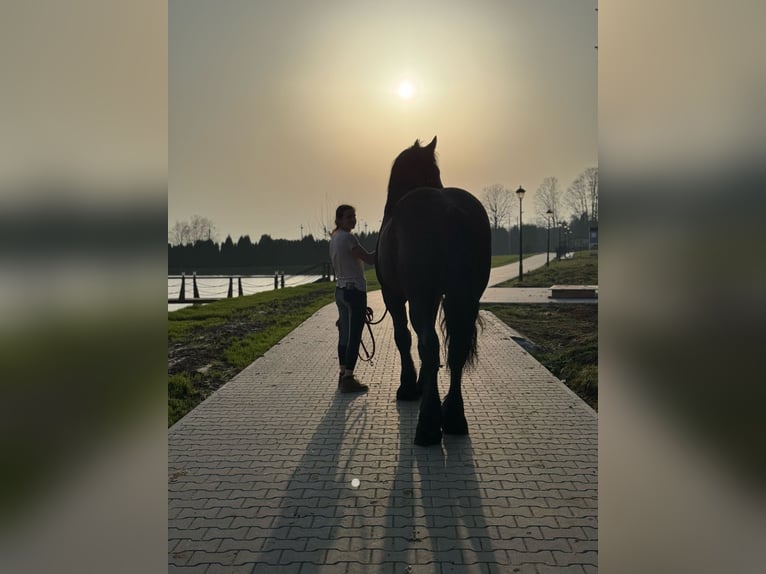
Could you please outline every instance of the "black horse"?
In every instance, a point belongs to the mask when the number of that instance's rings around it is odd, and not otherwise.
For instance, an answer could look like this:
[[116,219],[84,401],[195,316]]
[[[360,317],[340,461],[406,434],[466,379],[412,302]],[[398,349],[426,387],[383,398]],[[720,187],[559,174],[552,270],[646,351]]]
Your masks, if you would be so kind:
[[[387,200],[377,246],[376,274],[381,285],[383,298],[394,324],[395,338],[402,364],[397,400],[415,400],[422,396],[414,444],[425,446],[441,443],[442,430],[449,434],[468,434],[461,389],[463,367],[474,362],[476,354],[479,301],[488,283],[491,253],[491,234],[488,216],[480,201],[463,189],[443,187],[435,156],[436,136],[431,143],[422,148],[418,140],[395,159],[389,180]],[[444,334],[450,378],[449,391],[441,405],[437,382],[440,363],[440,348],[435,326],[440,303],[443,309],[442,330]],[[411,351],[412,338],[407,325],[405,302],[409,302],[409,317],[417,335],[421,369],[417,378]]]

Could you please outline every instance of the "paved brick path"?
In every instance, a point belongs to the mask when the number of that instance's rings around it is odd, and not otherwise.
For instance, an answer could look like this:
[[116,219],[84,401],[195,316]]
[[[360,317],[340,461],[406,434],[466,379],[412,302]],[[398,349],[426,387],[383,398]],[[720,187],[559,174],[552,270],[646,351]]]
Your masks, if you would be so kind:
[[[170,429],[168,434],[169,508],[169,572],[286,573],[330,573],[597,572],[597,415],[510,338],[513,332],[493,316],[483,311],[478,365],[465,375],[464,392],[470,437],[445,437],[442,447],[421,448],[413,445],[418,405],[394,401],[398,380],[398,359],[388,318],[374,328],[377,346],[374,364],[360,363],[356,374],[371,387],[366,395],[337,394],[335,306],[326,306]],[[370,303],[379,318],[384,310],[379,292],[370,293]],[[440,371],[440,391],[447,391],[447,372]]]

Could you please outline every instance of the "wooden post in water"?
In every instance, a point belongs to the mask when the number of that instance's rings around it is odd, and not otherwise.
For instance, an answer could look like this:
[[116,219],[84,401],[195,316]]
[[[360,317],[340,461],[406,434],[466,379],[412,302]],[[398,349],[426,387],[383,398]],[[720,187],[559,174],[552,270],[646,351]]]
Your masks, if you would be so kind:
[[281,288],[284,288],[285,286],[285,280],[284,271],[282,271],[281,274],[280,280],[280,284]]
[[279,281],[278,277],[278,273],[276,270],[274,273],[274,288],[275,290],[278,289],[278,281]]
[[179,300],[181,301],[185,301],[185,275],[186,274],[182,273],[181,280],[181,284],[179,296]]
[[229,276],[229,283],[227,295],[227,298],[232,298],[233,296],[233,277]]
[[238,296],[241,297],[243,296],[242,277],[238,277]]
[[193,295],[195,299],[199,299],[200,297],[196,280],[196,272],[197,271],[193,272]]

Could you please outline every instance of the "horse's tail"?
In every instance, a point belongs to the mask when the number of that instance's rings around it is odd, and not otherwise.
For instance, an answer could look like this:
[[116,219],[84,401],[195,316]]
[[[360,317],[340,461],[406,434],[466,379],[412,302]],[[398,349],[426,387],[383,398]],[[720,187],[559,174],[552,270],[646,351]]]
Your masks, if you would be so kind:
[[447,364],[450,370],[461,369],[465,366],[472,366],[478,356],[478,331],[477,327],[480,323],[478,315],[479,308],[478,301],[458,295],[453,291],[444,295],[442,303],[443,313],[441,327],[447,353]]
[[446,284],[442,306],[443,310],[442,328],[447,354],[447,364],[452,371],[462,369],[466,364],[470,366],[474,364],[477,357],[477,346],[479,319],[479,302],[488,282],[491,256],[491,233],[486,213],[481,203],[468,193],[461,190],[454,204],[447,212],[451,231],[448,238],[448,256]]
[[477,346],[479,319],[479,301],[486,282],[482,283],[482,261],[474,251],[464,247],[452,252],[449,267],[447,285],[442,303],[443,313],[441,328],[447,353],[447,363],[450,369],[461,369],[466,365],[473,365],[478,355]]

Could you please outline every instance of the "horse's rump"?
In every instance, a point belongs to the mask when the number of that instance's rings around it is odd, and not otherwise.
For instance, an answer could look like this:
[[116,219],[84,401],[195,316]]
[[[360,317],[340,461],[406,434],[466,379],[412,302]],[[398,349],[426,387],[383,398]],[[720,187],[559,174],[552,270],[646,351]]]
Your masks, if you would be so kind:
[[468,288],[468,292],[478,299],[485,289],[489,275],[491,240],[487,215],[481,203],[467,191],[456,188],[417,188],[404,195],[394,208],[390,217],[382,226],[378,250],[381,283],[395,290],[408,299],[415,294],[424,292],[444,294],[452,288]]

